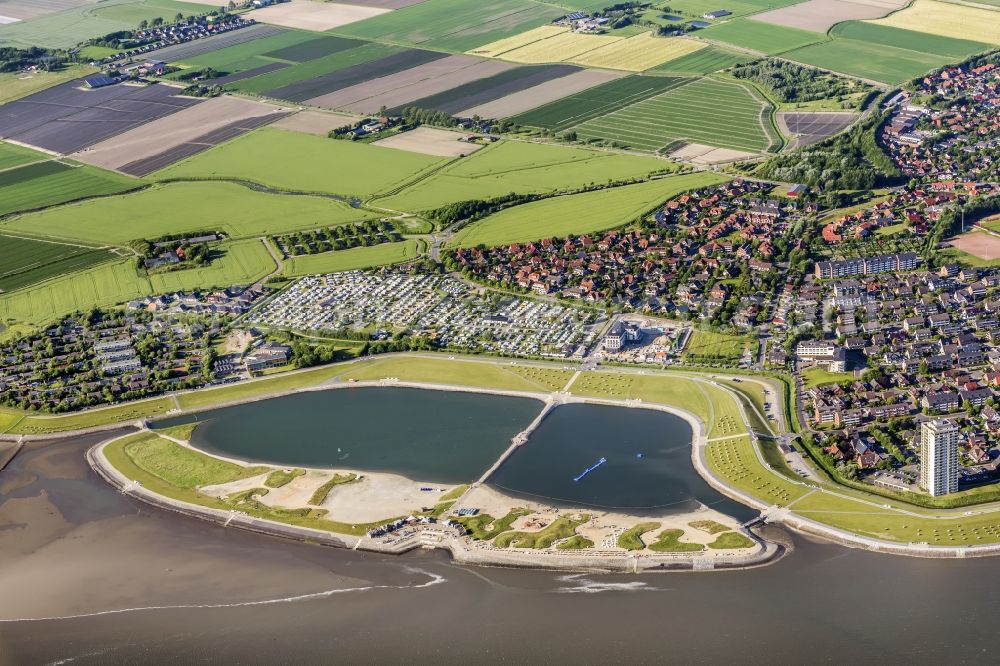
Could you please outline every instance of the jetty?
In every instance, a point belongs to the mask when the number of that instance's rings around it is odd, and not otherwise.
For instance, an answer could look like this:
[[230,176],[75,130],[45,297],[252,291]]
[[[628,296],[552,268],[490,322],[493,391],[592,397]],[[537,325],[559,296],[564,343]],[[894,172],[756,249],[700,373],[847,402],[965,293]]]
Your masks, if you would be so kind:
[[598,468],[607,462],[607,460],[605,457],[601,457],[597,462],[597,463],[585,469],[583,472],[573,479],[574,482],[578,482],[590,473]]
[[536,418],[523,430],[511,438],[511,445],[478,480],[476,485],[484,483],[510,456],[518,447],[527,442],[531,435],[538,427],[547,415],[558,405],[563,404],[562,400],[551,398],[546,400],[543,408]]

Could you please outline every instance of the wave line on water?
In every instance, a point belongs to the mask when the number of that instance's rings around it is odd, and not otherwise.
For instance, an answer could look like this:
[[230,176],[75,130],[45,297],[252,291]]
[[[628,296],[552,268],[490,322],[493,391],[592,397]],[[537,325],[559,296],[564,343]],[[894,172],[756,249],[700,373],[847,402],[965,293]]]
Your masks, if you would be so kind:
[[205,609],[218,609],[272,605],[305,601],[334,596],[336,594],[384,589],[421,589],[447,582],[446,577],[419,569],[407,569],[413,573],[419,573],[430,577],[429,581],[416,585],[373,585],[349,588],[339,588],[293,596],[251,601],[214,604],[185,604],[128,608],[60,616],[29,618],[0,619],[0,623],[36,622],[79,619],[146,611]]
[[581,593],[590,594],[606,592],[633,592],[646,591],[650,592],[663,591],[662,589],[653,587],[642,581],[619,582],[600,582],[587,578],[583,578],[584,574],[571,574],[557,578],[559,582],[574,583],[578,582],[582,584],[575,587],[564,586],[554,589],[556,593],[566,594]]

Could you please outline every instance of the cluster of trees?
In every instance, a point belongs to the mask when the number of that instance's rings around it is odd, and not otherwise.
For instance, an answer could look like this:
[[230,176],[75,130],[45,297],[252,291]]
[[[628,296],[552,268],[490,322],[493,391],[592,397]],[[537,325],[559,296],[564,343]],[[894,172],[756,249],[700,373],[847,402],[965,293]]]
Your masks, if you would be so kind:
[[[735,66],[729,71],[737,78],[752,81],[770,90],[780,102],[804,102],[836,98],[844,103],[845,108],[859,108],[878,92],[874,87],[862,82],[777,59],[767,59],[757,62]],[[847,96],[864,93],[854,100],[846,100]]]
[[283,246],[289,254],[296,256],[320,253],[356,247],[364,247],[402,240],[402,237],[390,222],[386,220],[381,221],[370,220],[362,222],[311,231],[296,232],[273,238],[276,242]]
[[194,69],[182,72],[176,78],[180,81],[204,80],[220,78],[228,74],[225,72],[221,72],[210,67],[202,69]]
[[471,200],[452,203],[429,212],[427,216],[432,220],[446,227],[460,221],[467,220],[471,221],[476,220],[509,207],[537,200],[542,196],[535,194],[518,194],[513,193],[486,200]]
[[885,114],[877,114],[847,131],[829,138],[809,149],[775,156],[756,169],[754,174],[765,179],[804,184],[825,189],[844,190],[864,190],[891,184],[900,177],[898,170],[878,144],[876,136],[885,118]]
[[65,55],[61,55],[40,47],[32,47],[25,49],[9,47],[0,47],[0,72],[16,72],[32,67],[37,67],[47,71],[53,71],[63,66],[66,60]]

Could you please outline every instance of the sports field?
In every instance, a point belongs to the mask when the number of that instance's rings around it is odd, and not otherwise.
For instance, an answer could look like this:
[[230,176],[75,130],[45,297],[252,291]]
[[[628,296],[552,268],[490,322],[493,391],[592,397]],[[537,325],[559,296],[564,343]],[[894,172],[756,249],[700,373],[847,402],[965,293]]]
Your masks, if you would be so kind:
[[196,15],[206,13],[207,9],[204,5],[166,0],[104,0],[97,4],[89,4],[36,18],[0,26],[0,44],[25,48],[36,46],[51,48],[69,48],[89,39],[120,31],[135,29],[142,20],[151,20],[158,17],[170,20],[179,12],[185,15]]
[[451,164],[429,177],[389,197],[376,200],[374,205],[395,210],[412,211],[431,210],[452,202],[498,197],[513,192],[521,194],[550,192],[583,187],[599,178],[602,182],[607,180],[640,178],[652,173],[676,169],[676,165],[666,160],[557,145],[505,141],[485,148],[471,156]]
[[0,232],[90,243],[122,245],[139,238],[154,238],[168,234],[215,230],[223,231],[232,238],[244,238],[340,224],[370,217],[368,213],[327,198],[259,193],[238,184],[215,182],[189,182],[159,185],[131,194],[95,199],[12,218],[0,225]]
[[771,55],[780,54],[805,45],[828,40],[825,34],[745,19],[736,19],[725,23],[709,27],[699,32],[699,36],[707,40],[721,42]]
[[291,277],[355,270],[400,263],[416,258],[419,252],[418,241],[410,239],[402,242],[388,243],[367,247],[362,247],[290,258],[284,262],[282,274]]
[[965,40],[972,40],[996,45],[1000,43],[1000,14],[995,10],[932,0],[916,0],[911,6],[882,19],[871,21],[877,25],[881,25]]
[[107,307],[152,294],[168,293],[179,290],[204,289],[251,283],[265,276],[277,267],[263,244],[255,238],[222,245],[222,256],[214,259],[209,266],[158,274],[147,277],[138,275],[133,259],[100,265],[68,275],[64,275],[9,294],[0,294],[0,320],[35,326],[42,325],[75,310],[86,311],[95,307]]
[[851,21],[839,24],[831,30],[831,34],[837,37],[862,41],[870,43],[914,51],[925,54],[933,54],[956,59],[963,59],[973,54],[990,49],[990,44],[963,39],[959,39],[903,29],[881,24],[862,21]]
[[697,75],[711,73],[753,60],[752,56],[716,46],[709,46],[700,50],[668,61],[649,71],[683,74],[692,74]]
[[574,195],[557,196],[507,209],[476,222],[461,230],[449,244],[454,247],[472,247],[480,244],[492,246],[605,230],[628,223],[664,201],[686,190],[724,182],[725,178],[712,173],[702,172],[669,177],[643,183]]
[[494,0],[487,5],[460,0],[428,0],[337,29],[335,33],[359,38],[382,40],[388,42],[421,46],[450,51],[465,52],[485,44],[499,40],[548,23],[566,13],[562,8],[529,0]]
[[559,131],[567,129],[592,118],[596,118],[690,82],[687,78],[635,75],[607,83],[542,106],[510,118],[514,122],[521,125],[544,128]]
[[508,49],[507,45],[519,43],[517,37],[486,45],[469,53],[488,53],[506,60],[525,63],[541,63],[570,62],[591,67],[632,71],[643,71],[667,61],[698,51],[707,45],[698,41],[676,38],[658,38],[647,32],[627,38],[609,35],[594,35],[572,32],[567,28],[554,32],[550,25],[529,32],[523,37],[524,45]]
[[83,198],[123,192],[139,187],[143,183],[114,173],[91,167],[55,161],[48,161],[28,164],[0,173],[0,216],[20,211],[39,209]]
[[89,266],[111,260],[115,255],[106,250],[98,249],[76,243],[71,244],[34,240],[0,234],[0,292],[8,292],[52,277],[71,273]]
[[[790,60],[841,73],[890,84],[902,83],[956,59],[928,52],[904,49],[852,39],[838,38],[831,41],[816,44],[792,51],[782,55]],[[930,42],[934,36],[927,36]]]
[[336,140],[293,131],[266,128],[222,145],[159,172],[157,178],[224,178],[248,180],[278,188],[303,192],[335,193],[346,196],[366,197],[401,186],[414,178],[447,162],[445,158],[342,140]]
[[657,151],[673,141],[681,140],[745,151],[764,151],[776,143],[769,129],[771,108],[742,85],[705,79],[702,79],[579,125],[575,130],[580,138],[611,140],[638,150]]

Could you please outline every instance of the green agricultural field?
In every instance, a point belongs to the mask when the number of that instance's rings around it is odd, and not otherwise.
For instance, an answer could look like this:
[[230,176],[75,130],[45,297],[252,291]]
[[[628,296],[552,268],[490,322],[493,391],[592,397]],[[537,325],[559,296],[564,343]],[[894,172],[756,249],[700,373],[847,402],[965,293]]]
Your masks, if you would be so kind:
[[34,210],[86,198],[125,192],[142,186],[141,182],[115,173],[92,167],[50,160],[26,165],[0,172],[0,217],[21,211]]
[[[832,41],[812,45],[783,54],[787,59],[840,73],[890,84],[897,84],[905,82],[929,71],[959,59],[926,51],[905,49],[853,39],[838,38]],[[929,44],[940,38],[926,35]]]
[[562,131],[587,120],[604,115],[690,82],[692,79],[669,77],[634,75],[612,81],[550,103],[511,118],[512,121],[520,125],[544,128],[556,131]]
[[219,248],[223,256],[214,259],[209,266],[144,276],[137,274],[134,259],[102,264],[85,270],[51,279],[28,288],[6,294],[0,294],[0,322],[19,324],[36,327],[75,311],[87,311],[96,307],[108,307],[153,294],[169,293],[179,290],[206,289],[251,283],[264,277],[277,268],[263,243],[255,238],[226,244]]
[[213,229],[225,232],[232,238],[255,237],[359,221],[371,215],[329,198],[260,193],[238,184],[206,181],[162,184],[131,194],[95,199],[13,218],[0,224],[0,232],[123,246],[138,238],[154,238],[170,233],[183,233]]
[[108,251],[81,245],[77,243],[70,244],[28,239],[0,234],[0,292],[8,292],[55,276],[64,275],[113,259],[117,256]]
[[663,72],[675,74],[690,74],[694,75],[707,74],[755,60],[752,56],[716,46],[710,46],[698,51],[664,63],[649,71],[654,72]]
[[[0,172],[1,172],[37,161],[51,159],[46,154],[20,146],[0,141]],[[0,176],[0,185],[4,182],[2,174]]]
[[461,52],[544,25],[566,14],[566,10],[556,6],[528,0],[494,0],[487,5],[460,0],[426,0],[420,3],[338,28],[334,32],[347,36],[428,47],[441,50]]
[[[248,78],[230,84],[227,88],[251,94],[264,94],[282,87],[322,76],[343,69],[388,56],[399,51],[398,47],[381,44],[365,44],[358,47],[336,52],[329,55],[271,72]],[[256,65],[267,64],[262,62]]]
[[994,47],[988,44],[974,41],[941,36],[862,21],[849,21],[838,24],[831,29],[830,34],[838,38],[850,39],[928,54],[934,54],[960,60],[977,53],[989,50]]
[[661,159],[628,155],[558,145],[505,141],[484,148],[461,160],[453,162],[427,178],[416,183],[389,197],[376,200],[374,205],[395,210],[415,211],[432,210],[453,202],[488,199],[514,192],[520,194],[552,192],[583,187],[596,181],[633,179],[678,168],[676,164]]
[[170,21],[179,12],[185,15],[195,15],[207,13],[212,8],[203,4],[179,2],[172,0],[103,0],[99,3],[87,3],[75,8],[28,20],[0,26],[0,45],[24,48],[39,46],[49,48],[69,48],[89,39],[120,31],[135,29],[142,20],[150,20],[160,17]]
[[448,159],[362,143],[358,143],[272,128],[250,133],[181,162],[157,173],[158,179],[217,178],[248,180],[281,189],[303,192],[329,193],[364,198],[399,187],[447,163]]
[[221,72],[234,73],[282,60],[273,56],[274,52],[313,40],[317,35],[311,32],[296,30],[288,30],[281,33],[226,47],[183,60],[179,64],[199,68],[211,67]]
[[600,231],[626,224],[673,196],[687,190],[723,182],[726,178],[710,173],[694,173],[669,177],[643,183],[572,195],[557,196],[507,209],[476,222],[461,230],[451,241],[452,247],[470,247],[482,244],[492,246],[536,240],[543,238]]
[[737,19],[704,29],[697,34],[707,40],[721,42],[771,55],[779,54],[811,44],[830,39],[824,34],[745,19]]
[[705,13],[721,9],[725,9],[733,13],[729,20],[735,17],[743,16],[794,4],[801,0],[735,0],[721,4],[721,5],[713,0],[672,0],[667,4],[670,10],[666,13],[676,14],[690,18],[701,19]]
[[614,141],[637,150],[656,151],[675,141],[679,140],[744,151],[758,152],[767,150],[777,144],[777,139],[773,137],[770,116],[772,108],[743,85],[707,79],[702,79],[585,123],[574,128],[581,139],[600,139]]
[[290,258],[284,262],[283,275],[290,277],[364,269],[405,262],[416,258],[419,253],[418,240],[407,240],[402,242],[385,243],[368,247],[360,247],[311,255],[306,255]]
[[0,104],[4,104],[40,91],[64,82],[93,74],[98,70],[87,65],[70,65],[53,72],[34,72],[30,74],[14,73],[0,73]]

